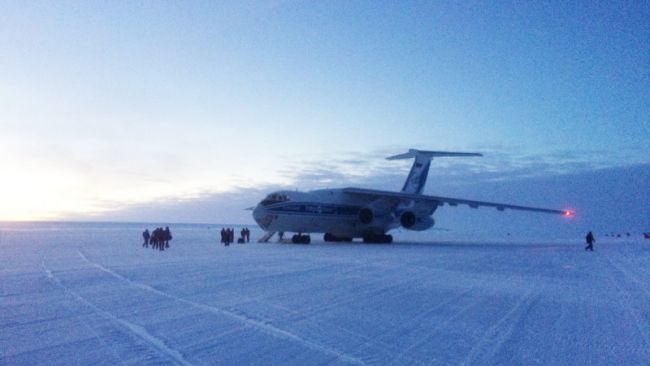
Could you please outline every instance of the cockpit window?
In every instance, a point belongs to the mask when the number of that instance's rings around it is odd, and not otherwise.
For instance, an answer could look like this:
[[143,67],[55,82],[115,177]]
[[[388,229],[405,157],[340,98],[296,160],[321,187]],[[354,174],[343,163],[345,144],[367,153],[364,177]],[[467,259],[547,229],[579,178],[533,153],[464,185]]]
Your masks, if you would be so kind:
[[276,203],[288,201],[289,199],[287,195],[283,194],[277,194],[273,193],[275,194],[271,194],[264,199],[261,203],[264,207],[265,206]]

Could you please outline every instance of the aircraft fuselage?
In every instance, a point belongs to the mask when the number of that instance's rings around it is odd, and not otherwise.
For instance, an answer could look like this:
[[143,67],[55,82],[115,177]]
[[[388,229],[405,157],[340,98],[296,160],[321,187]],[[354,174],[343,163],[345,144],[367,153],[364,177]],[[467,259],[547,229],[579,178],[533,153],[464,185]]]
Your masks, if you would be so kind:
[[273,193],[257,205],[253,212],[253,217],[260,227],[267,231],[314,233],[328,233],[341,237],[361,237],[371,234],[382,234],[391,229],[398,227],[399,223],[393,215],[388,215],[376,218],[371,224],[365,225],[359,221],[359,213],[361,209],[371,203],[372,199],[367,199],[347,194],[341,189],[324,189],[306,192],[288,191],[281,191]]

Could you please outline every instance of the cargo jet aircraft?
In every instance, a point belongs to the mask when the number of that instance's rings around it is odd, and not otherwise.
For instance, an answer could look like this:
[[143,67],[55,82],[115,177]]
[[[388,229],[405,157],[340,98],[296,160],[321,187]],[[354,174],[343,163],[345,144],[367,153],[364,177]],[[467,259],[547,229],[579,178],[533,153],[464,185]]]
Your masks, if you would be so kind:
[[359,188],[324,189],[305,192],[291,191],[280,191],[269,194],[253,210],[254,220],[268,233],[259,241],[267,241],[276,232],[291,232],[296,233],[292,238],[293,243],[310,243],[309,233],[324,233],[324,241],[351,241],[355,238],[362,238],[364,242],[392,243],[392,236],[386,233],[400,226],[409,230],[422,231],[433,227],[435,222],[432,215],[438,207],[445,205],[451,206],[464,205],[474,208],[481,206],[493,207],[500,211],[507,209],[548,213],[572,216],[573,212],[565,210],[558,210],[427,195],[422,194],[428,175],[430,165],[433,157],[454,157],[483,156],[478,153],[446,152],[411,149],[406,153],[386,158],[390,160],[414,158],[414,162],[401,192],[385,191]]

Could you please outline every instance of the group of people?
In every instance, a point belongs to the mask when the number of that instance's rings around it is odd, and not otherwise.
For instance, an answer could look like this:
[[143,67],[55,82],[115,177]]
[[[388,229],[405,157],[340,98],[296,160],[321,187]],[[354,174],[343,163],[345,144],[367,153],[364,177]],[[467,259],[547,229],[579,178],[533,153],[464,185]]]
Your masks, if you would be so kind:
[[142,234],[143,242],[142,246],[146,248],[150,245],[154,249],[164,250],[165,248],[169,248],[169,243],[172,239],[172,235],[168,226],[164,228],[160,227],[155,229],[150,233],[147,228]]
[[[220,231],[221,237],[221,241],[224,245],[228,246],[229,244],[234,242],[234,228],[222,228],[221,233]],[[246,227],[240,231],[240,236],[237,242],[240,243],[246,243],[250,242],[250,230]]]
[[[150,233],[148,229],[147,229],[142,233],[143,241],[142,247],[148,248],[150,244],[152,248],[162,250],[169,248],[169,243],[172,239],[172,235],[168,225],[165,228],[159,227],[155,229]],[[234,228],[222,228],[220,232],[221,236],[221,243],[227,246],[234,241]],[[240,232],[240,236],[238,239],[238,243],[250,243],[250,230],[245,226]],[[593,245],[595,239],[591,231],[585,236],[586,245],[585,250],[593,251]]]

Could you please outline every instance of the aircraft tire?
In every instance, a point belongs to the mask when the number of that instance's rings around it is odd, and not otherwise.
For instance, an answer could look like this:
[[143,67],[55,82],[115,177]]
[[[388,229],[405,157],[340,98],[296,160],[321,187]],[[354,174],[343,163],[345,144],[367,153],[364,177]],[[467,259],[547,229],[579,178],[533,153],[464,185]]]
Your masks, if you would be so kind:
[[363,237],[363,241],[364,243],[385,244],[389,244],[393,242],[393,239],[392,235],[380,234],[370,234]]
[[297,244],[310,244],[310,236],[308,235],[298,235],[296,234],[292,236],[292,243]]
[[325,233],[323,238],[325,242],[350,242],[354,239],[351,237],[340,237],[330,233]]

